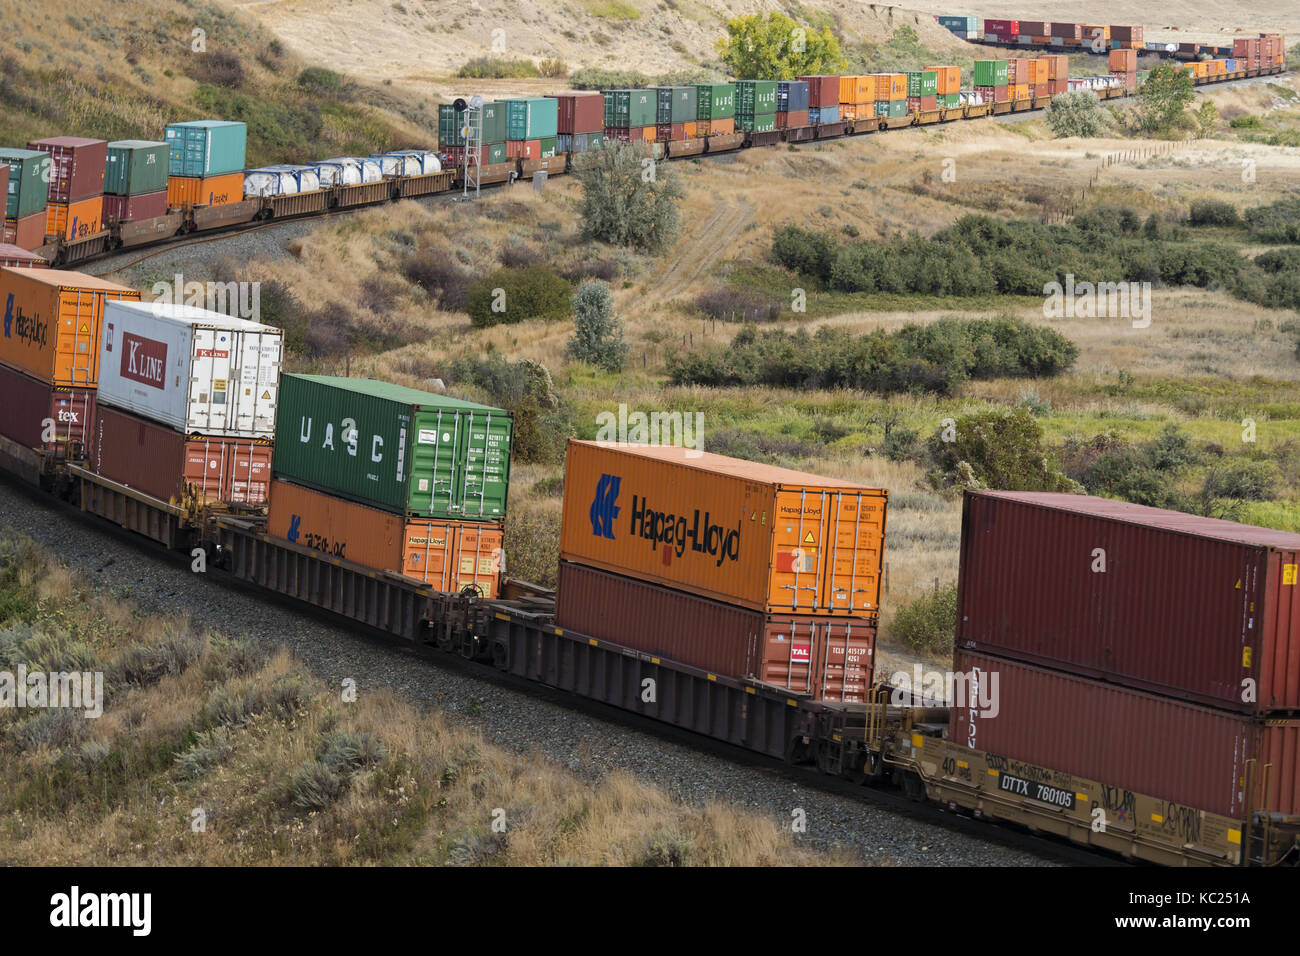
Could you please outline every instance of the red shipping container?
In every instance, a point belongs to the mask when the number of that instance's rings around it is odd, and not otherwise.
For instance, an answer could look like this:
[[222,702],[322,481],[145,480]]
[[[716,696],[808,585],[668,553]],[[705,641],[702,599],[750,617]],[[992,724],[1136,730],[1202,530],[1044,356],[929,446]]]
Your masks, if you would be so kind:
[[168,195],[166,189],[155,193],[130,196],[124,196],[105,194],[103,198],[103,220],[115,219],[119,221],[135,221],[154,218],[165,215],[168,210]]
[[1187,807],[1236,818],[1244,816],[1246,761],[1256,758],[1255,785],[1261,785],[1266,764],[1272,764],[1266,798],[1269,811],[1300,814],[1300,719],[1260,720],[987,655],[958,649],[954,657],[954,672],[967,674],[978,667],[980,684],[996,707],[955,706],[950,709],[949,739],[974,749],[1029,763]]
[[805,110],[803,111],[785,112],[778,112],[776,122],[778,128],[800,128],[809,126],[809,111]]
[[1030,71],[1030,59],[1021,57],[1008,58],[1008,85],[1026,84],[1031,82]]
[[760,680],[822,700],[864,702],[871,685],[876,629],[863,619],[773,614],[750,610],[651,583],[567,562],[560,562],[556,622],[559,627],[728,677]]
[[677,124],[658,124],[656,128],[656,137],[657,141],[665,141],[669,140],[678,141],[685,138],[685,123]]
[[5,219],[0,239],[5,243],[15,245],[24,250],[33,250],[41,248],[44,244],[44,240],[47,216],[47,210],[42,210],[21,219]]
[[76,202],[103,193],[107,153],[107,140],[67,136],[49,138],[28,143],[27,149],[49,152],[51,157],[48,201],[64,203]]
[[967,493],[963,506],[957,643],[961,647],[1041,664],[1233,710],[1249,712],[1300,710],[1300,535],[1082,495],[983,491]]
[[1050,80],[1048,84],[1050,95],[1055,96],[1068,92],[1068,78]]
[[73,460],[79,459],[94,418],[96,401],[96,389],[56,387],[0,364],[0,433],[25,447],[57,453]]
[[604,135],[606,139],[615,139],[624,142],[639,142],[643,140],[644,129],[640,127],[626,128],[620,128],[606,127],[604,130]]
[[604,96],[600,93],[554,95],[558,102],[558,134],[577,135],[602,131],[604,116]]
[[98,407],[87,451],[90,468],[96,473],[164,501],[182,502],[189,487],[200,502],[259,504],[267,502],[271,478],[272,446],[270,441],[228,437],[192,436],[108,406]]
[[1043,21],[1036,21],[1023,20],[1019,21],[1017,33],[1023,35],[1040,36],[1049,34],[1049,22]]
[[1048,74],[1048,81],[1069,79],[1069,61],[1068,56],[1059,54],[1048,54],[1039,58],[1047,62]]
[[840,104],[840,77],[828,75],[800,76],[796,79],[809,83],[809,108],[836,107]]
[[1002,19],[984,19],[984,33],[1008,37],[1015,37],[1021,32],[1018,20]]
[[45,259],[34,253],[12,244],[0,243],[0,268],[48,268],[49,264]]
[[526,141],[506,141],[506,157],[512,159],[540,159],[541,144],[540,140],[528,140]]
[[1049,33],[1052,37],[1075,39],[1081,39],[1082,26],[1080,23],[1060,22],[1051,22]]
[[922,96],[920,97],[908,97],[906,100],[906,108],[909,113],[913,113],[938,109],[937,100],[937,96]]
[[985,87],[976,87],[975,90],[983,94],[985,102],[1009,102],[1011,98],[1010,86],[1003,86],[989,87]]

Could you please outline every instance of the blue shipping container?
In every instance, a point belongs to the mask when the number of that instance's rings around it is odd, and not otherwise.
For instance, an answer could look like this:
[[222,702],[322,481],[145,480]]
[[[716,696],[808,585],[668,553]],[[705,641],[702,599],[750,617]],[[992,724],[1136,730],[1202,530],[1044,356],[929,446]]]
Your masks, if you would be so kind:
[[977,33],[979,29],[979,21],[977,17],[969,16],[949,16],[940,15],[938,19],[939,24],[952,31],[959,31],[971,33]]
[[810,98],[809,85],[807,81],[782,81],[778,83],[777,102],[777,112],[801,112],[809,109]]
[[170,124],[165,129],[165,140],[170,148],[169,175],[179,177],[205,177],[227,174],[244,170],[247,132],[245,123],[205,120]]
[[809,112],[809,120],[811,124],[834,123],[839,121],[839,106],[833,107],[811,108]]

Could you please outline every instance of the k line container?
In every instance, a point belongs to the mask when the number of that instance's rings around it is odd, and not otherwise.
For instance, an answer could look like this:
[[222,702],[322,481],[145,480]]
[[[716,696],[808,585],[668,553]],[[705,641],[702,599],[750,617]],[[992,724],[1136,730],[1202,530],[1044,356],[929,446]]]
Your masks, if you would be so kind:
[[5,219],[23,219],[44,211],[48,200],[48,182],[50,178],[51,157],[49,152],[27,149],[0,148],[0,161],[8,166],[7,192]]
[[1300,632],[1299,535],[1088,496],[975,491],[964,500],[959,584],[957,646],[1024,660],[1232,710],[1256,712],[1300,710]]
[[37,270],[0,268],[0,303],[4,310],[4,334],[0,339],[0,362],[50,384],[69,387],[92,387],[97,385],[100,331],[106,300],[139,300],[139,291],[81,273],[48,269]]
[[264,504],[267,498],[271,476],[272,448],[266,440],[230,437],[188,435],[163,425],[105,405],[97,405],[95,422],[87,451],[87,461],[95,473],[164,501],[180,503],[192,498],[198,502],[253,505]]
[[105,306],[100,354],[99,403],[117,407],[188,433],[273,439],[283,342],[282,330],[192,306],[163,303],[110,302]]
[[45,151],[51,155],[47,200],[51,203],[72,203],[103,194],[104,188],[107,142],[103,140],[68,136],[49,138],[28,143],[28,149]]
[[496,523],[439,521],[394,514],[278,479],[272,481],[268,522],[268,534],[368,567],[405,575],[446,593],[457,593],[468,587],[489,600],[498,597],[503,537],[502,527]]
[[0,267],[23,268],[47,268],[49,264],[45,259],[38,255],[13,244],[0,242]]
[[499,409],[372,380],[285,374],[281,380],[275,463],[276,475],[394,513],[458,520],[502,520],[506,512],[512,430],[510,414]]
[[104,193],[121,196],[154,194],[167,189],[169,174],[169,145],[164,142],[133,140],[108,142],[104,188]]
[[241,171],[232,173],[203,178],[171,176],[168,182],[168,201],[171,206],[193,205],[198,206],[215,206],[238,202],[243,199],[244,173]]
[[1263,784],[1266,763],[1272,765],[1266,797],[1269,811],[1287,814],[1300,814],[1300,720],[1261,720],[958,648],[954,658],[954,672],[969,674],[978,667],[980,680],[996,701],[995,716],[990,708],[953,707],[950,712],[949,739],[975,749],[1052,769],[1170,802],[1171,825],[1186,821],[1188,808],[1241,819],[1247,807],[1247,760],[1255,759],[1255,786]]
[[130,221],[154,218],[165,215],[169,209],[166,189],[158,192],[130,196],[104,194],[102,217],[106,224],[109,220]]
[[45,244],[44,240],[47,215],[45,207],[39,211],[21,219],[6,219],[0,232],[0,238],[6,243],[15,245],[24,250],[37,250]]
[[202,120],[169,124],[165,129],[165,140],[169,146],[169,177],[208,178],[242,171],[245,167],[246,125],[241,122]]
[[887,491],[673,446],[616,445],[570,440],[568,446],[561,544],[562,559],[640,578],[759,611],[875,617],[878,612]]
[[789,615],[751,610],[712,600],[687,592],[564,561],[560,562],[555,624],[559,627],[729,677],[758,680],[825,701],[865,702],[871,684],[876,630],[870,621],[846,617]]
[[0,433],[26,447],[61,454],[70,459],[80,458],[82,448],[91,431],[95,410],[95,389],[56,387],[0,364]]
[[56,202],[47,203],[45,235],[56,235],[68,240],[86,238],[103,230],[103,195],[96,195],[70,203]]

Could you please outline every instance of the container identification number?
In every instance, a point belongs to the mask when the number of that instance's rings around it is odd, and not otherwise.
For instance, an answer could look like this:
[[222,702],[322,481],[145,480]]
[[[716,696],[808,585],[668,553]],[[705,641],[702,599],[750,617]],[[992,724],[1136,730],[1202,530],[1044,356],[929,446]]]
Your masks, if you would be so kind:
[[999,789],[1055,806],[1070,810],[1075,809],[1076,795],[1073,790],[1066,790],[1031,781],[1004,772],[999,775]]

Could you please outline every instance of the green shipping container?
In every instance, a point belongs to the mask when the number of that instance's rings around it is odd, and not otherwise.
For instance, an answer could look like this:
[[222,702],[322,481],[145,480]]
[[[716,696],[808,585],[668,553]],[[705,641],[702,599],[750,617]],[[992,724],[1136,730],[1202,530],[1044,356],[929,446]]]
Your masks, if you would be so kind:
[[[502,155],[506,138],[506,105],[502,102],[487,102],[481,108],[482,144],[488,146],[502,144]],[[464,145],[463,129],[466,121],[466,114],[456,112],[451,104],[439,105],[439,145],[444,147]]]
[[463,133],[464,113],[457,112],[451,104],[441,104],[438,108],[438,132],[439,146],[444,148],[463,145],[465,141]]
[[697,96],[697,120],[720,120],[735,117],[736,105],[735,85],[727,83],[721,84],[696,84]]
[[937,84],[938,74],[933,71],[924,71],[907,73],[907,93],[909,97],[937,95]]
[[310,375],[285,374],[281,377],[273,470],[276,475],[390,512],[446,519],[499,521],[506,515],[513,421],[503,410],[374,380]]
[[488,162],[491,164],[497,164],[507,162],[506,148],[505,143],[498,143],[486,144],[489,151],[489,157]]
[[170,148],[169,175],[180,177],[203,177],[221,175],[244,170],[247,132],[243,122],[203,120],[169,124],[165,129],[165,139]]
[[658,87],[657,124],[677,124],[697,121],[697,90],[691,86]]
[[961,99],[960,94],[940,94],[938,97],[938,104],[942,109],[955,108],[961,106]]
[[483,104],[481,117],[483,140],[484,145],[502,144],[504,153],[504,144],[507,139],[507,107],[504,101],[495,101]]
[[896,118],[907,116],[907,100],[897,100],[883,101],[879,100],[875,101],[875,116]]
[[630,129],[656,125],[658,110],[658,90],[612,90],[605,93],[604,126],[611,128]]
[[776,117],[775,113],[769,114],[750,115],[737,113],[736,124],[737,129],[753,132],[762,132],[776,129]]
[[147,194],[162,191],[168,188],[169,146],[165,142],[130,140],[108,142],[104,188],[106,194],[130,196]]
[[558,129],[558,100],[550,97],[531,98],[506,100],[506,140],[523,141],[556,137]]
[[5,218],[18,219],[46,210],[50,175],[51,154],[47,152],[13,148],[0,148],[0,161],[8,166],[9,172],[5,210]]
[[994,87],[1009,85],[1009,63],[1005,60],[976,60],[974,63],[973,86],[977,87],[988,86]]
[[558,137],[548,137],[540,139],[540,158],[554,158],[557,154],[557,141]]
[[777,105],[777,81],[746,80],[735,83],[735,112],[737,116],[744,114],[749,116],[771,114],[775,114]]

